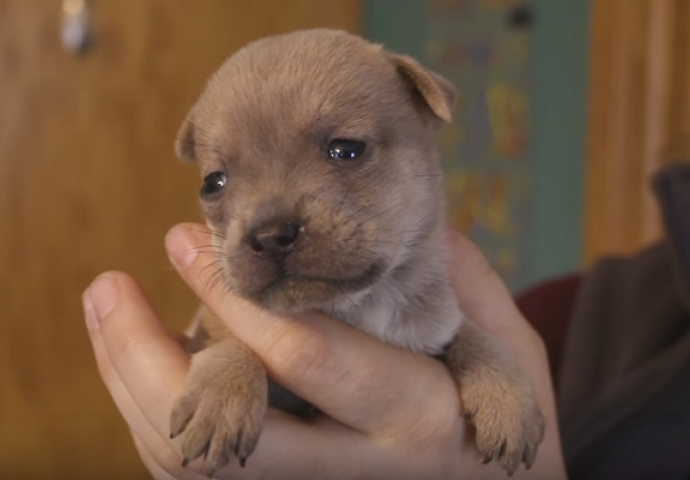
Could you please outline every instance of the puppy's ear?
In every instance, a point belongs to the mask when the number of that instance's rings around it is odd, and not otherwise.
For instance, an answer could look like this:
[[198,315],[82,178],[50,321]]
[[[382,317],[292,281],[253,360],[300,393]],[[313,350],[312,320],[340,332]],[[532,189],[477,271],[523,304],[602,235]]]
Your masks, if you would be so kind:
[[179,159],[189,162],[193,162],[196,161],[196,149],[195,126],[191,112],[184,121],[178,132],[175,143],[175,152]]
[[445,122],[451,122],[456,95],[456,91],[452,83],[436,73],[429,71],[412,58],[404,55],[394,54],[390,54],[390,58],[401,76],[408,80],[422,96],[433,113],[439,118]]

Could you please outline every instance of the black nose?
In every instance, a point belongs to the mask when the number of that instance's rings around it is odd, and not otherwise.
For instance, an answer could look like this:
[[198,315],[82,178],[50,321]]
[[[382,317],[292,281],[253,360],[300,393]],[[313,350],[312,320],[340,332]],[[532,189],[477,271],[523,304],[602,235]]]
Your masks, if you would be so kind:
[[267,254],[280,257],[283,257],[290,252],[299,234],[301,226],[297,223],[272,223],[260,227],[253,230],[248,237],[248,241],[251,248],[255,253],[262,254]]

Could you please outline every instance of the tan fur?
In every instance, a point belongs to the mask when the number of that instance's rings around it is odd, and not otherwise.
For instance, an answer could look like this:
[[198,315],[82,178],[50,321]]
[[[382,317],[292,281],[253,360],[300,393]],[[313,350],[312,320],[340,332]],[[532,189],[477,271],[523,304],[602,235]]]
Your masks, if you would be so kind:
[[[461,398],[477,429],[478,447],[485,458],[495,458],[511,473],[522,461],[530,465],[542,436],[542,420],[529,385],[513,359],[491,339],[466,326],[445,274],[445,212],[443,179],[435,145],[439,126],[451,119],[455,94],[452,84],[408,57],[392,54],[347,32],[312,30],[258,40],[233,55],[212,78],[180,130],[175,150],[182,159],[198,162],[203,176],[219,171],[226,173],[229,183],[220,194],[202,199],[202,208],[214,236],[219,277],[228,289],[270,310],[293,313],[317,308],[397,346],[432,355],[448,350],[450,371],[461,384]],[[247,369],[243,362],[255,363],[252,355],[226,356],[222,352],[227,333],[220,322],[202,308],[199,315],[206,328],[195,341],[198,348],[211,343],[215,360],[207,360],[193,368],[184,398],[199,397],[193,389],[204,388],[205,407],[194,414],[198,425],[224,424],[231,442],[238,419],[228,422],[222,406],[231,406],[217,394],[224,389],[209,386],[237,383],[239,372],[259,372],[256,368]],[[259,226],[299,225],[288,255],[278,260],[253,251],[251,239]],[[330,140],[344,138],[366,142],[366,152],[356,161],[332,161],[326,154]],[[183,451],[200,455],[208,436],[182,431]],[[229,440],[214,438],[206,459],[213,468],[229,459],[215,443]],[[262,412],[253,407],[243,413],[252,417],[249,423],[259,429]],[[257,403],[253,389],[239,388],[251,406]],[[178,413],[173,412],[173,425],[183,424]],[[249,455],[251,445],[239,448]],[[258,438],[259,431],[251,431],[251,439]]]

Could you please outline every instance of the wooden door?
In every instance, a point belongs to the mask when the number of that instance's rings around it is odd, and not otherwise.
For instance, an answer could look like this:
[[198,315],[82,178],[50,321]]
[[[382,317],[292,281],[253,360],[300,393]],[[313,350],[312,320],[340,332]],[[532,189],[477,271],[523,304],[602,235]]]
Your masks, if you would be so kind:
[[588,172],[587,177],[586,240],[586,257],[589,262],[607,253],[630,253],[658,239],[663,234],[656,201],[649,187],[650,174],[665,163],[676,161],[690,161],[690,32],[690,0],[593,0],[592,5]]
[[60,44],[61,0],[0,0],[0,478],[146,478],[124,426],[98,377],[81,315],[80,294],[93,277],[106,269],[123,269],[136,276],[173,329],[186,324],[196,303],[169,266],[162,245],[166,230],[179,221],[198,220],[196,193],[199,181],[194,167],[176,162],[172,147],[177,128],[206,79],[225,57],[248,41],[268,34],[318,26],[357,30],[359,11],[358,0],[180,0],[92,1],[95,41],[93,50],[80,58],[66,52]]

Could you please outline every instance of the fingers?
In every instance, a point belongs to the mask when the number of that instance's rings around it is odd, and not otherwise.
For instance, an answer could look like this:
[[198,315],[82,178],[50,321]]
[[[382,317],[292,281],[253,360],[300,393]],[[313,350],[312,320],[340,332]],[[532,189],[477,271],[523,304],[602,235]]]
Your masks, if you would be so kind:
[[[213,270],[207,267],[216,258],[196,254],[200,246],[210,244],[210,235],[195,225],[181,225],[171,230],[166,239],[167,248],[173,262],[182,277],[208,307],[232,329],[235,335],[257,353],[274,379],[290,390],[315,405],[334,419],[363,432],[380,434],[417,420],[425,414],[431,414],[425,406],[430,396],[439,399],[439,407],[453,413],[458,411],[457,393],[447,371],[436,361],[385,344],[365,333],[324,315],[314,313],[301,316],[299,320],[266,312],[225,292],[223,286],[211,280]],[[445,424],[442,428],[452,428],[452,424]]]
[[530,357],[533,349],[542,350],[543,346],[539,337],[517,308],[512,296],[502,280],[476,245],[449,226],[447,230],[447,246],[449,254],[448,273],[460,306],[469,318],[479,326],[499,339],[517,355],[523,358]]

